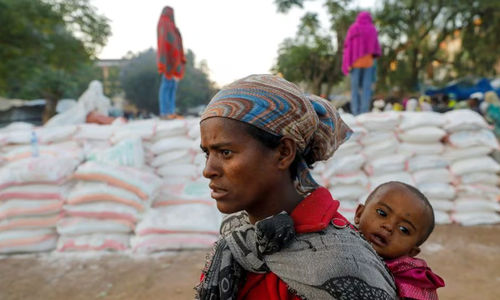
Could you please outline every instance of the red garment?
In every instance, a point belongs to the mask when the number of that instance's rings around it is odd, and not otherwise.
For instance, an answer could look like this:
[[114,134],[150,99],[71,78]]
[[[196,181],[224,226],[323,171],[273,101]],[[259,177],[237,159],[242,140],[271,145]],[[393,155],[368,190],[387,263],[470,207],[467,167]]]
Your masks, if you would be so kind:
[[[303,200],[298,205],[291,214],[296,232],[301,233],[317,232],[326,228],[333,219],[336,225],[346,225],[350,223],[337,211],[339,206],[339,202],[333,199],[326,188],[320,187]],[[272,272],[264,274],[248,273],[243,286],[239,289],[237,299],[240,300],[259,300],[263,299],[276,300],[300,300],[300,298],[289,292],[286,283],[280,279]]]
[[172,8],[167,5],[163,10],[157,26],[157,62],[158,72],[164,75],[167,79],[177,78],[178,79],[182,79],[184,75],[186,59],[184,53],[181,34],[175,24],[174,19],[174,12]]
[[387,265],[394,277],[398,292],[398,297],[420,300],[438,300],[437,288],[445,286],[444,280],[439,276],[431,271],[424,260],[405,256],[398,258],[385,261]]

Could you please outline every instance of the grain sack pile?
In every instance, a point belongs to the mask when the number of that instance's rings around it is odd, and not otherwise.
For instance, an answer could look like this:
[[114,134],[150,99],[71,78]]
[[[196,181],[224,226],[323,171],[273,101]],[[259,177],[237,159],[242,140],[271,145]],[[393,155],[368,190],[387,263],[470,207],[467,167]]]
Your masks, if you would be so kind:
[[160,121],[150,144],[146,146],[147,162],[164,181],[167,184],[177,184],[195,180],[201,177],[201,170],[198,166],[204,162],[204,158],[199,147],[200,143],[199,138],[199,119],[189,119],[187,120],[182,120]]
[[341,200],[340,212],[349,220],[353,221],[355,210],[359,202],[359,198],[364,196],[367,192],[369,186],[367,177],[362,168],[365,162],[365,157],[362,153],[363,146],[360,142],[367,134],[367,130],[357,124],[353,115],[343,113],[342,118],[349,126],[353,131],[351,137],[337,149],[333,156],[328,161],[317,163],[313,170],[313,176],[319,180],[317,182],[329,188],[334,198]]
[[453,221],[464,225],[489,224],[500,222],[498,198],[500,194],[498,173],[500,169],[500,165],[488,154],[499,149],[498,141],[483,118],[478,114],[470,110],[456,110],[444,114],[446,121],[444,128],[449,134],[447,140],[444,156],[449,160],[451,173],[455,176],[457,192],[451,215]]
[[[199,118],[181,120],[146,120],[125,122],[119,118],[111,125],[82,124],[47,127],[35,127],[26,123],[14,123],[0,130],[0,253],[49,251],[55,248],[62,251],[115,250],[121,251],[128,249],[137,253],[210,247],[217,238],[222,216],[210,195],[209,182],[202,174],[206,158],[199,148],[200,142]],[[481,116],[469,110],[459,110],[441,114],[430,112],[389,112],[364,114],[356,117],[343,113],[342,118],[354,130],[351,138],[338,149],[329,161],[316,163],[312,172],[315,179],[330,190],[334,198],[341,202],[340,212],[352,221],[357,204],[364,202],[368,194],[381,183],[397,180],[416,186],[428,197],[434,208],[437,223],[456,223],[467,225],[499,223],[500,165],[489,155],[500,147],[493,133]]]
[[367,129],[369,133],[360,141],[363,145],[363,153],[366,158],[364,169],[369,178],[370,187],[370,191],[382,183],[389,181],[395,180],[414,185],[413,179],[407,170],[405,164],[409,154],[405,152],[400,152],[400,144],[396,134],[397,129],[401,119],[401,115],[394,112],[384,112],[382,113],[373,113],[363,114],[356,117],[357,123]]
[[[64,209],[64,218],[59,221],[57,227],[58,232],[61,236],[57,247],[58,251],[87,250],[124,250],[129,248],[131,235],[142,214],[149,207],[152,200],[156,195],[161,182],[159,178],[154,174],[135,167],[120,165],[111,161],[107,164],[101,161],[94,161],[90,160],[78,167],[73,176],[75,183],[73,189],[69,192]],[[133,159],[123,159],[126,155],[122,153],[119,160],[129,162]],[[121,143],[129,141],[124,139]]]
[[400,142],[399,152],[407,157],[406,169],[412,176],[415,186],[424,194],[425,194],[433,206],[435,215],[436,222],[440,224],[446,223],[450,223],[449,212],[452,206],[452,201],[455,196],[455,188],[451,185],[453,178],[448,168],[448,162],[443,158],[444,146],[441,141],[446,135],[446,131],[442,129],[445,122],[443,115],[433,112],[406,112],[401,115],[402,119],[397,131]]
[[149,162],[156,170],[157,174],[161,176],[163,184],[158,195],[155,199],[150,210],[136,228],[136,235],[132,240],[132,247],[135,252],[152,252],[156,251],[201,248],[208,248],[216,241],[221,220],[221,215],[215,207],[215,202],[211,198],[207,180],[201,176],[205,161],[204,155],[200,149],[200,138],[199,119],[163,121],[159,123],[151,148],[154,158]]
[[215,206],[215,201],[211,199],[208,187],[208,183],[204,181],[193,181],[182,184],[171,185],[167,184],[162,187],[159,194],[152,207],[137,226],[135,232],[135,236],[132,240],[132,247],[134,251],[144,253],[167,250],[193,249],[200,248],[210,248],[217,239],[222,216]]
[[68,186],[68,180],[79,163],[81,157],[60,154],[56,156],[45,155],[20,159],[3,166],[0,170],[0,253],[29,252],[49,251],[55,248],[57,240],[56,225],[60,218],[63,205]]

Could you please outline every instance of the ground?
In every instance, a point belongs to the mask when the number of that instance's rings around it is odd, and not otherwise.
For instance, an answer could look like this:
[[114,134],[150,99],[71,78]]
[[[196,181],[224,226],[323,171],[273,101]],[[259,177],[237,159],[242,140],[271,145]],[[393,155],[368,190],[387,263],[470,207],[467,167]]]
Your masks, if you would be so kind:
[[[53,299],[57,300],[102,299],[116,300],[135,299],[147,300],[152,299],[193,299],[193,286],[198,282],[200,271],[203,266],[206,251],[182,251],[149,255],[115,254],[79,254],[53,253],[47,254],[6,256],[0,257],[0,299],[7,300]],[[446,287],[439,290],[440,300],[457,299],[500,299],[500,225],[490,226],[462,227],[457,225],[438,226],[424,246],[420,257],[425,258],[434,271],[445,279]]]

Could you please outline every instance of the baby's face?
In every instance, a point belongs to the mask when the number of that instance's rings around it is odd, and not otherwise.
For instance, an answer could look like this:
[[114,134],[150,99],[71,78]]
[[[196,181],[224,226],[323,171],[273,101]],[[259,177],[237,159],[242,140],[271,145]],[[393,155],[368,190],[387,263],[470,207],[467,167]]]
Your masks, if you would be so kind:
[[414,256],[420,252],[417,244],[424,236],[430,225],[429,208],[415,195],[402,186],[396,185],[389,185],[380,188],[367,202],[365,206],[360,206],[356,212],[355,223],[358,224],[360,230],[379,255],[387,259],[396,258],[405,255]]

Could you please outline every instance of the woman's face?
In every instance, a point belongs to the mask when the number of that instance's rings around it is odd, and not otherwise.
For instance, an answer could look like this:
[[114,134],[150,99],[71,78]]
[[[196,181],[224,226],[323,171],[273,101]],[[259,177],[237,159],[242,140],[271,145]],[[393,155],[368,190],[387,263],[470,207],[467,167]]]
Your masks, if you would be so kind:
[[264,210],[273,201],[271,197],[280,186],[277,179],[282,175],[278,169],[279,152],[266,147],[247,133],[243,124],[237,121],[225,118],[215,117],[204,120],[201,124],[201,148],[206,154],[206,164],[202,175],[210,180],[209,186],[212,191],[211,196],[216,200],[218,209],[222,212],[227,214],[245,210],[250,214]]

